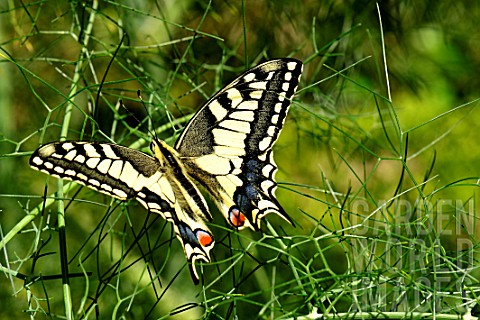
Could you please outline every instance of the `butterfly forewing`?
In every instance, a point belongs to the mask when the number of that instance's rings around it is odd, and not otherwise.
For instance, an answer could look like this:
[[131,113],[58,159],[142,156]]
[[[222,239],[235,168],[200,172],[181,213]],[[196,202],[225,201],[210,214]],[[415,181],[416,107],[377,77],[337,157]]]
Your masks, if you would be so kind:
[[280,134],[292,98],[298,85],[303,66],[300,61],[293,59],[280,59],[266,62],[244,73],[212,97],[193,117],[176,143],[175,147],[183,158],[187,171],[203,184],[212,195],[222,213],[233,226],[240,228],[247,226],[258,230],[262,218],[268,213],[273,212],[290,222],[292,222],[275,198],[276,182],[274,178],[277,167],[274,161],[271,148]]
[[159,165],[155,159],[143,153],[117,145],[102,143],[93,143],[68,141],[47,144],[36,150],[30,159],[30,166],[45,173],[64,179],[71,180],[122,200],[135,197],[138,191],[143,188],[147,179],[158,171]]
[[[198,275],[193,265],[196,260],[210,261],[209,252],[214,244],[213,236],[205,224],[204,219],[212,219],[203,197],[182,168],[173,149],[168,147],[162,141],[152,141],[152,149],[156,158],[135,150],[117,145],[105,143],[69,142],[58,142],[45,145],[36,150],[30,159],[30,165],[35,169],[60,178],[74,181],[122,200],[135,198],[150,211],[160,214],[165,219],[173,223],[175,232],[183,246],[187,259],[192,262],[190,266],[194,281],[198,282]],[[166,160],[171,159],[177,162],[177,167],[172,167],[172,160]],[[161,145],[163,149],[159,152],[154,152],[159,150]]]

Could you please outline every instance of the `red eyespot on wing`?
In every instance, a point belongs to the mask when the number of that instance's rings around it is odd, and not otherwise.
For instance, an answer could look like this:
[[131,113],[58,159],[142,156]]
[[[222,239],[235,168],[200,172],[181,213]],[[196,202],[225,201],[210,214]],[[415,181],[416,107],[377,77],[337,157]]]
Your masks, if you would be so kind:
[[201,230],[197,230],[196,233],[197,238],[200,244],[204,247],[210,246],[214,241],[213,236],[209,233],[205,231]]
[[244,226],[246,219],[245,215],[238,209],[238,208],[234,207],[230,209],[229,216],[230,223],[235,227],[239,228]]

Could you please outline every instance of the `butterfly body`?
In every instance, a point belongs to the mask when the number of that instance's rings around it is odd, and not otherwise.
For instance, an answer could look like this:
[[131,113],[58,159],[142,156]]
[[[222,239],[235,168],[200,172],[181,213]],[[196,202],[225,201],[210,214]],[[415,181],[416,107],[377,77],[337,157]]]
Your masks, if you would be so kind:
[[293,95],[297,87],[302,70],[302,63],[294,59],[279,59],[266,62],[242,74],[212,97],[190,121],[173,148],[157,138],[153,140],[150,147],[154,157],[141,152],[118,145],[98,142],[56,142],[45,145],[36,150],[29,160],[33,168],[63,179],[72,180],[121,200],[135,198],[148,210],[159,214],[173,224],[175,232],[184,249],[194,281],[198,282],[198,275],[193,265],[196,260],[210,261],[209,252],[214,247],[214,237],[204,222],[213,220],[206,202],[195,182],[201,184],[210,194],[227,221],[234,227],[240,229],[247,227],[258,230],[262,218],[267,214],[273,212],[289,222],[292,222],[275,198],[276,183],[274,177],[277,168],[273,158],[272,146],[280,133]]

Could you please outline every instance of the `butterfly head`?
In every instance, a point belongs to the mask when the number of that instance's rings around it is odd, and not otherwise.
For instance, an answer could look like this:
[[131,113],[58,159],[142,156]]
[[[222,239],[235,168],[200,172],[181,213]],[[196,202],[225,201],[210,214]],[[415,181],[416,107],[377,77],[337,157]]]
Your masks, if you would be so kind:
[[150,149],[153,154],[158,158],[163,158],[163,154],[162,149],[164,149],[166,145],[165,142],[159,139],[154,138],[151,142],[150,145]]
[[164,142],[164,141],[154,138],[150,144],[150,147],[151,151],[154,155],[160,162],[162,166],[163,166],[166,161],[170,167],[177,167],[178,165],[178,154],[175,149],[174,149]]

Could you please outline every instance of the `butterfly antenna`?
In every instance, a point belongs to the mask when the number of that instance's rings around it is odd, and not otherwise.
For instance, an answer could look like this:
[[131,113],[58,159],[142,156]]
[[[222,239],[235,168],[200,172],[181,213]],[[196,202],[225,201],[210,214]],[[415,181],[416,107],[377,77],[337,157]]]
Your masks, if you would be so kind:
[[[147,115],[151,123],[153,123],[153,119],[143,99],[141,95],[141,91],[139,90],[137,90],[137,95],[140,100]],[[151,131],[147,125],[147,129],[151,136],[158,140],[158,138],[155,130]]]
[[[143,127],[144,127],[151,137],[153,137],[157,138],[156,134],[153,130],[153,132],[149,129],[148,125],[144,126],[144,121],[139,119],[131,110],[124,105],[122,100],[120,98],[119,103],[119,104],[128,114],[128,115],[132,117],[139,124],[134,128],[137,129]],[[141,102],[143,106],[143,107],[147,114],[151,122],[152,118],[140,94],[140,90],[137,90],[137,95]]]

